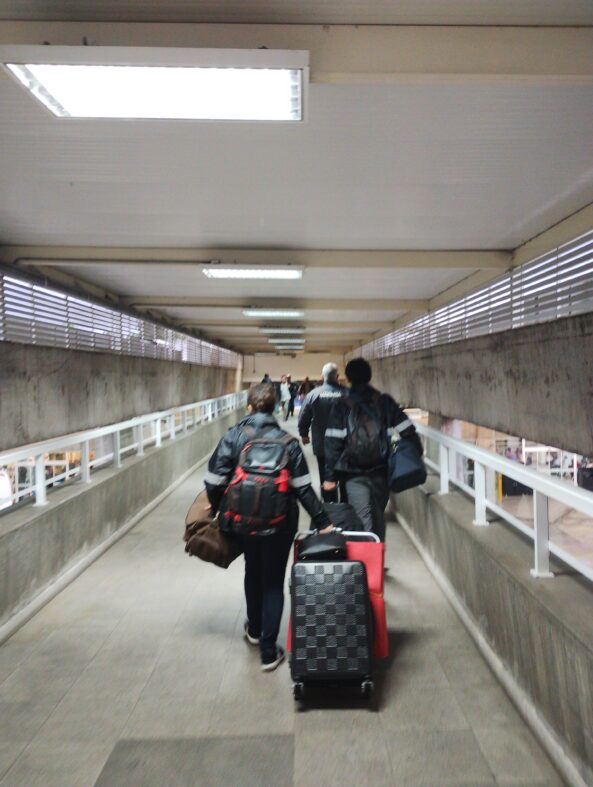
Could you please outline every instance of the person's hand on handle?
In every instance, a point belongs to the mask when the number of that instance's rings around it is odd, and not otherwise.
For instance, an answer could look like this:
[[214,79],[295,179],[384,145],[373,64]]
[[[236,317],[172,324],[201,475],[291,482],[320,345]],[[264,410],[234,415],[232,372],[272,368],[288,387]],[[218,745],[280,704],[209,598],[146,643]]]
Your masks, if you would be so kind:
[[320,534],[324,534],[329,533],[333,531],[334,527],[332,523],[329,524],[329,525],[319,531]]
[[323,486],[324,491],[328,491],[329,492],[335,490],[337,485],[336,482],[330,481],[324,481]]
[[310,444],[310,440],[309,436],[302,436],[301,438],[303,445],[308,445]]

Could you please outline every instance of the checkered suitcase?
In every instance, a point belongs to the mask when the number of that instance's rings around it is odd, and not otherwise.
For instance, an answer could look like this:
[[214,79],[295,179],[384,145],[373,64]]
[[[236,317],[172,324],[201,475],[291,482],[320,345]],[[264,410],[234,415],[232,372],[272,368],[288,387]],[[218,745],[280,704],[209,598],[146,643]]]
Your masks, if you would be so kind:
[[291,672],[293,680],[293,692],[295,699],[303,699],[306,684],[321,683],[357,683],[364,697],[370,697],[374,687],[371,679],[372,655],[372,621],[365,565],[359,561],[295,562],[291,574],[292,632]]

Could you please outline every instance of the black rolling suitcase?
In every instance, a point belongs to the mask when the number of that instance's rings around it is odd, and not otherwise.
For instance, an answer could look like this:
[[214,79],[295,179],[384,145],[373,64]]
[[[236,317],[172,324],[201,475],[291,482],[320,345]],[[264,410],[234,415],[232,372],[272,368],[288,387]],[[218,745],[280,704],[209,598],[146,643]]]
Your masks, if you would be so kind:
[[306,685],[330,683],[357,685],[364,697],[370,697],[374,687],[371,677],[372,663],[372,620],[365,566],[361,561],[294,562],[291,575],[292,629],[291,672],[295,699],[303,699]]

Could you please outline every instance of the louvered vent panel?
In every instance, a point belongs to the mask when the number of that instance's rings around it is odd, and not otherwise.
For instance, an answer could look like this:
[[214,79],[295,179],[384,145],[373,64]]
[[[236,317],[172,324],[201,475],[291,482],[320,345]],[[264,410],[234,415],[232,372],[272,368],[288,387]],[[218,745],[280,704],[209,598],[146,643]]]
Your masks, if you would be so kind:
[[0,341],[93,351],[106,352],[199,364],[237,368],[241,362],[241,355],[144,319],[123,313],[101,304],[42,286],[31,281],[0,272]]
[[369,359],[386,357],[456,341],[526,326],[593,311],[593,232],[590,232],[498,278],[487,286],[417,319],[394,331],[361,347],[349,354],[349,358],[361,355]]

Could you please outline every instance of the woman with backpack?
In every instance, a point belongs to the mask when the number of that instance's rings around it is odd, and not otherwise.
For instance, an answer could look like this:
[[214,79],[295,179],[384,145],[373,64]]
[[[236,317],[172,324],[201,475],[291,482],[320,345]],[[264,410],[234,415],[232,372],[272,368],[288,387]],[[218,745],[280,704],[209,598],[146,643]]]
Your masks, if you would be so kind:
[[276,403],[276,396],[272,385],[262,383],[251,388],[248,394],[247,416],[227,431],[210,459],[205,481],[207,493],[214,513],[220,510],[220,528],[241,540],[245,558],[245,575],[244,586],[247,608],[244,635],[248,643],[260,648],[262,671],[273,671],[285,658],[284,651],[277,643],[284,602],[284,577],[291,548],[298,526],[298,499],[311,517],[313,526],[320,529],[332,527],[328,517],[312,487],[308,467],[298,441],[280,428],[273,414]]

